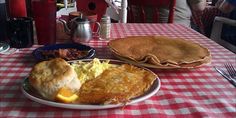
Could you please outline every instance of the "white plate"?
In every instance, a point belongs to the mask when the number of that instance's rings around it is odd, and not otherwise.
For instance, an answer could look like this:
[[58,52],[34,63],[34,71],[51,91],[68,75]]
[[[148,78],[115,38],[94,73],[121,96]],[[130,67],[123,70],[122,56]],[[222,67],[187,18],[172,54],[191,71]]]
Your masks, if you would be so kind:
[[[21,88],[22,91],[25,96],[30,99],[36,102],[46,105],[57,107],[72,109],[82,109],[86,110],[103,109],[114,108],[119,107],[123,107],[124,105],[125,104],[116,104],[100,105],[96,105],[78,104],[69,104],[56,102],[47,100],[42,98],[39,94],[34,91],[32,91],[32,89],[28,81],[28,78],[26,78],[23,82]],[[140,96],[133,99],[130,99],[132,100],[125,105],[128,105],[129,105],[143,101],[149,98],[155,94],[159,91],[161,85],[159,77],[158,79],[157,77],[153,84],[147,92]],[[110,63],[126,63],[116,60],[111,60]],[[87,59],[83,61],[91,61],[91,59]],[[144,68],[145,69],[149,71],[151,70]],[[105,59],[100,59],[101,61]]]

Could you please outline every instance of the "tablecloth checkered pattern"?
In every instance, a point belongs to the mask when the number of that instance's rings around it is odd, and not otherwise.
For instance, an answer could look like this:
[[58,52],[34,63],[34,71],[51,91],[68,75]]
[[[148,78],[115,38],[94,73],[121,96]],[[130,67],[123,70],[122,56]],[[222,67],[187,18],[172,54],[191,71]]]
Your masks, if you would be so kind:
[[[139,118],[158,118],[181,117],[191,118],[195,117],[197,118],[201,117],[220,118],[231,118],[236,117],[236,88],[232,85],[214,70],[212,66],[223,67],[223,64],[229,62],[236,66],[236,55],[202,35],[191,29],[180,25],[172,24],[112,24],[111,38],[120,38],[128,36],[147,35],[162,35],[176,38],[177,37],[196,42],[208,48],[212,55],[212,63],[195,69],[173,70],[162,70],[152,69],[153,72],[157,73],[161,81],[161,88],[154,96],[144,101],[131,105],[125,107],[124,109],[120,108],[100,110],[78,110],[58,108],[40,104],[30,100],[25,97],[20,90],[21,83],[28,75],[32,67],[36,62],[31,53],[35,49],[40,45],[35,45],[30,48],[21,49],[18,53],[10,55],[0,55],[0,117],[70,117],[97,117],[101,118],[106,117],[113,118],[130,118],[134,117]],[[86,44],[96,48],[96,57],[103,58],[115,58],[108,49],[106,45],[108,41],[94,40]]]

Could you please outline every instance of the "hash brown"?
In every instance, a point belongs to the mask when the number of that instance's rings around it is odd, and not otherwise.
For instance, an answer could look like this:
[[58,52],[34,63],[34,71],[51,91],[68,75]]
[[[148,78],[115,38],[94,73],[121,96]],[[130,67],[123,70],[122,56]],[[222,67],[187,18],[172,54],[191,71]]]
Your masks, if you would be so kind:
[[126,64],[114,68],[110,68],[104,71],[102,74],[95,78],[84,83],[80,89],[78,93],[79,97],[78,102],[84,104],[110,104],[125,103],[129,101],[130,99],[134,98],[143,94],[150,88],[154,81],[157,77],[157,75],[147,70],[130,65]]

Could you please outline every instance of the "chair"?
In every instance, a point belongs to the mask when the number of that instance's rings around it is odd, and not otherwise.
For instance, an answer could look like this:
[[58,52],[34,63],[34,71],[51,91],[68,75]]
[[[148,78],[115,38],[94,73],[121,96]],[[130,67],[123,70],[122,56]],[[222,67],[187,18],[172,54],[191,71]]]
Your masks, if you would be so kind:
[[115,3],[113,4],[107,0],[106,0],[109,5],[109,6],[106,11],[106,15],[110,16],[112,19],[121,23],[126,23],[127,21],[127,0],[118,0],[114,2],[119,2],[119,6],[114,5]]
[[[147,8],[151,8],[152,10],[153,15],[152,16],[152,22],[159,22],[159,8],[165,7],[169,9],[168,23],[173,23],[176,0],[128,0],[128,22],[134,23],[132,22],[137,22],[136,16],[134,16],[138,14],[136,13],[141,13],[139,14],[140,18],[140,22],[144,23],[147,22],[146,19],[147,14],[145,10],[143,9]],[[134,11],[137,10],[139,11]]]
[[217,16],[214,21],[212,30],[210,38],[221,45],[235,53],[236,53],[236,46],[222,39],[221,40],[221,35],[223,24],[228,24],[226,25],[235,26],[236,28],[236,20],[234,20],[227,18],[223,17],[219,17]]
[[96,13],[98,17],[97,16],[97,21],[101,21],[100,20],[103,15],[105,15],[106,10],[108,6],[105,0],[76,0],[77,4],[77,10],[80,11],[89,12]]

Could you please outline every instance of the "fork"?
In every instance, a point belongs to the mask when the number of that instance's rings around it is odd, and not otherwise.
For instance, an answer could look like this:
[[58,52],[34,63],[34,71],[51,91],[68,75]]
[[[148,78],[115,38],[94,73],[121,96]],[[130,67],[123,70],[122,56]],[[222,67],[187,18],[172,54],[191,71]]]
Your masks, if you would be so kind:
[[232,64],[228,63],[227,63],[224,65],[226,69],[229,74],[229,75],[232,79],[236,80],[236,71],[233,66]]
[[236,87],[236,80],[235,80],[230,77],[231,76],[226,73],[226,72],[219,68],[215,67],[214,67],[217,72],[218,72],[226,79],[234,86]]

